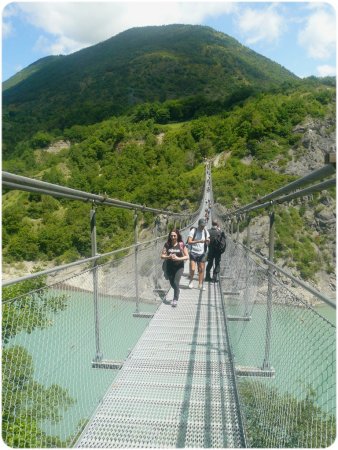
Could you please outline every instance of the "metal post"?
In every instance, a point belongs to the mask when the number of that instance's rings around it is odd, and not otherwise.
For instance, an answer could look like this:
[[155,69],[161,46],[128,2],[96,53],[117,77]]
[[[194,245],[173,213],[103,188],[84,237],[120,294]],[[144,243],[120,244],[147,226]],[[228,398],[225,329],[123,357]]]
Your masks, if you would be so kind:
[[158,262],[159,256],[159,239],[160,238],[156,237],[155,244],[155,266],[154,264],[155,270],[155,288],[157,289],[159,286],[159,268],[160,266]]
[[244,294],[244,308],[245,306],[244,316],[248,316],[248,298],[249,274],[248,265],[249,267],[249,252],[247,248],[251,247],[250,246],[250,217],[248,217],[247,230],[247,238],[246,247],[247,247],[245,251],[246,269],[245,279],[246,284]]
[[236,221],[237,230],[236,237],[236,241],[239,242],[239,224],[240,220],[239,216],[237,216]]
[[[95,331],[96,353],[94,361],[97,362],[101,361],[103,356],[100,349],[100,328],[99,323],[98,300],[98,284],[97,263],[96,259],[93,264],[93,289],[94,311]],[[91,252],[92,256],[97,256],[96,229],[96,211],[93,207],[90,212],[91,241]]]
[[155,237],[155,241],[154,246],[155,244],[154,253],[154,258],[155,278],[155,289],[159,288],[158,287],[159,271],[158,265],[159,267],[158,260],[158,255],[159,251],[158,248],[159,224],[159,218],[156,218],[155,221],[155,226],[154,231]]
[[250,227],[251,219],[249,215],[248,217],[247,234],[247,241],[246,245],[249,249],[250,247],[250,242],[251,238],[250,231]]
[[135,258],[135,286],[136,304],[136,308],[135,313],[139,314],[139,296],[138,275],[138,245],[139,247],[138,238],[138,217],[137,210],[135,210],[134,215],[134,238],[135,250],[134,254]]
[[[268,284],[267,305],[266,330],[265,355],[262,368],[264,370],[271,370],[270,359],[271,330],[272,310],[272,298],[273,276],[273,268],[269,264],[268,273]],[[268,216],[270,216],[269,237],[269,261],[273,263],[274,257],[274,239],[275,217],[273,209]]]

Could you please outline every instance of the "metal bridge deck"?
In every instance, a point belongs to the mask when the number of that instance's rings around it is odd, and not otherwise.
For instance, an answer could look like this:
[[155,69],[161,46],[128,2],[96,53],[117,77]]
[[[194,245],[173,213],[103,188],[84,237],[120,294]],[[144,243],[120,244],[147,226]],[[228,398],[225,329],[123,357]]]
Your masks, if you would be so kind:
[[171,307],[169,301],[162,303],[138,343],[125,362],[119,373],[77,442],[76,447],[113,448],[171,448],[180,447],[209,448],[214,447],[219,448],[244,447],[239,426],[239,413],[236,402],[233,375],[228,355],[223,311],[218,284],[205,283],[206,291],[188,288],[188,279],[184,275],[181,280],[181,293],[177,308]]

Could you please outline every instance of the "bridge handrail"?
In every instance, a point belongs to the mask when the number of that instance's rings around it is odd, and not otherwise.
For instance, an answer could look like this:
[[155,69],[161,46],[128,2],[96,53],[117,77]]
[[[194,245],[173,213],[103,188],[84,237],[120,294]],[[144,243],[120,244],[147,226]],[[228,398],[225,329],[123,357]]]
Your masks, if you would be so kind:
[[319,192],[323,190],[331,187],[336,184],[336,179],[331,179],[325,181],[296,192],[286,195],[275,200],[272,200],[259,205],[255,206],[250,209],[245,211],[246,212],[252,211],[269,206],[274,203],[280,204],[301,197],[311,194],[315,192]]
[[[186,229],[192,225],[202,210],[204,197],[198,210],[194,212],[182,214],[171,211],[158,209],[109,198],[105,196],[89,193],[79,190],[38,180],[4,171],[2,171],[2,184],[8,188],[40,193],[75,200],[98,202],[101,204],[135,210],[139,210],[149,212],[158,213],[176,218],[180,218],[184,217],[189,219],[190,223],[181,229]],[[101,258],[113,255],[120,252],[131,250],[142,243],[137,242],[130,246],[102,254],[96,255],[70,263],[62,265],[10,280],[2,281],[2,288],[13,284],[46,275],[97,260]],[[162,238],[159,235],[157,238],[147,241],[142,242],[143,246]]]
[[[271,204],[271,201],[283,194],[288,194],[298,188],[311,182],[319,180],[335,173],[335,168],[334,164],[327,164],[321,168],[312,172],[306,176],[292,182],[287,185],[282,187],[271,193],[258,199],[253,202],[242,207],[232,212],[222,215],[228,218],[234,216],[261,208],[263,208]],[[318,191],[334,185],[336,182],[335,178],[334,178],[305,189],[301,191],[295,192],[279,199],[275,200],[276,203],[280,203],[286,201]]]
[[[151,244],[159,240],[163,239],[167,237],[167,235],[163,235],[146,241],[138,242],[137,244],[133,244],[127,247],[117,249],[103,254],[99,254],[86,258],[62,265],[23,276],[15,279],[7,280],[2,282],[2,287],[10,286],[19,282],[25,281],[36,278],[40,276],[48,275],[54,273],[55,273],[80,265],[95,261],[99,259],[107,257],[123,252],[132,250],[141,245],[146,245]],[[189,228],[192,224],[192,223],[181,229],[183,230]]]
[[232,239],[228,234],[227,238],[231,239],[235,244],[239,245],[251,253],[256,257],[257,257],[261,260],[266,264],[272,267],[272,268],[286,276],[312,294],[330,306],[336,309],[336,304],[333,298],[328,297],[315,289],[311,286],[294,276],[268,259],[268,258],[257,253],[251,249],[251,248],[240,242]]
[[[135,247],[135,244],[131,245],[131,246],[115,250],[104,254],[100,254],[73,262],[62,265],[27,275],[18,278],[5,281],[2,282],[2,287],[4,287],[20,282],[32,279],[41,276],[59,272],[63,270],[90,262],[95,261],[101,258],[109,256],[125,251],[129,250]],[[148,243],[153,241],[149,241],[141,243],[144,244]]]
[[[44,194],[64,197],[75,200],[90,201],[105,205],[116,206],[122,208],[156,213],[161,214],[165,214],[176,217],[185,217],[188,215],[171,211],[154,208],[115,199],[111,199],[104,195],[98,195],[75,189],[38,180],[14,174],[4,171],[2,171],[2,184],[7,187],[14,189],[26,190],[30,192],[38,192]],[[189,214],[190,217],[193,213]]]

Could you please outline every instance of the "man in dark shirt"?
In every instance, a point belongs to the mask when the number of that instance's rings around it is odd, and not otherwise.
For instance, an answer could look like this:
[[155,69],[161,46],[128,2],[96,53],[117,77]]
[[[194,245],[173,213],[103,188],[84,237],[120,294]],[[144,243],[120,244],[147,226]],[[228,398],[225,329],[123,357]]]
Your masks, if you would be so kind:
[[[210,242],[207,259],[206,276],[205,281],[212,282],[218,282],[218,275],[220,271],[221,252],[215,248],[214,243],[216,237],[220,235],[221,231],[218,225],[218,221],[212,220],[212,227],[209,231],[210,237]],[[212,268],[215,262],[213,273],[213,278],[210,277],[210,272]]]

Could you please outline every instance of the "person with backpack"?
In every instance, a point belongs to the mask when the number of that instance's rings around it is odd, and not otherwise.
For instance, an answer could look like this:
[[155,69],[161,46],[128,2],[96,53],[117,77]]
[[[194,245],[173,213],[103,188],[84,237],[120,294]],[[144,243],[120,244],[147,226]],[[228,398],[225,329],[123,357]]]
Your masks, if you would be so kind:
[[[206,268],[206,276],[205,281],[210,282],[218,282],[218,280],[220,269],[220,264],[222,253],[224,253],[226,246],[226,238],[224,232],[220,230],[217,220],[212,220],[212,227],[209,231],[210,237],[210,242],[207,260],[208,262]],[[214,264],[213,277],[210,277],[210,272]]]
[[184,261],[189,258],[188,251],[183,241],[180,233],[178,229],[174,229],[170,231],[167,242],[165,244],[161,254],[161,259],[164,259],[166,267],[165,269],[167,277],[174,292],[172,303],[171,302],[172,307],[176,307],[179,299],[180,290],[179,287],[180,280],[183,273],[184,267]]
[[205,264],[206,257],[209,241],[209,232],[205,228],[206,222],[202,217],[198,222],[198,228],[193,227],[190,231],[188,239],[188,244],[191,245],[190,258],[190,277],[189,288],[192,289],[193,287],[193,279],[195,271],[196,263],[198,267],[198,289],[205,290],[203,283]]

